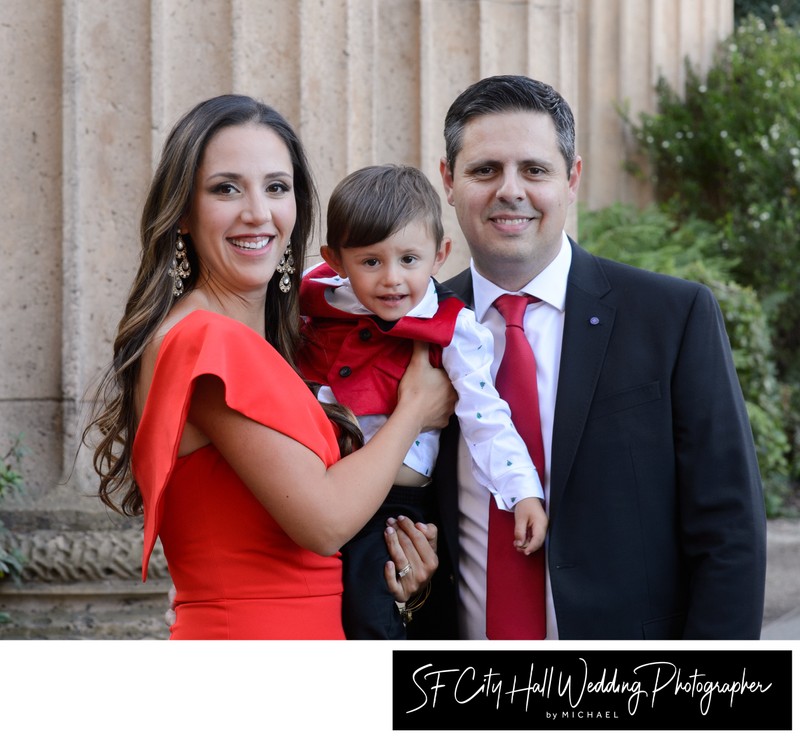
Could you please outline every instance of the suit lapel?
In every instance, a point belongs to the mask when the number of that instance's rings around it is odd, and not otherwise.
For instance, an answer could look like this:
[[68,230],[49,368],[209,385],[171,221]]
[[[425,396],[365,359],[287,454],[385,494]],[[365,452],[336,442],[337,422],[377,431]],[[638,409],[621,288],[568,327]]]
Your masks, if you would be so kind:
[[610,286],[596,258],[572,242],[573,258],[568,279],[565,310],[565,319],[556,403],[552,447],[549,514],[553,517],[557,510],[569,477],[593,398],[613,326],[616,310],[602,301],[603,296],[610,290]]
[[474,292],[470,269],[468,268],[445,282],[444,286],[456,294],[470,309],[474,309]]

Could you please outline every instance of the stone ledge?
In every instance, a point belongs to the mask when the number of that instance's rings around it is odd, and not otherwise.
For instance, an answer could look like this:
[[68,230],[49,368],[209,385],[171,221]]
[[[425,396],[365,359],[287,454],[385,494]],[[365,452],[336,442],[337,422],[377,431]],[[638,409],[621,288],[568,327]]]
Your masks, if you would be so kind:
[[3,535],[4,546],[18,549],[26,559],[20,583],[0,579],[0,611],[7,615],[9,622],[0,622],[0,640],[39,639],[165,639],[169,634],[163,617],[168,605],[167,592],[171,583],[162,550],[157,546],[151,561],[147,582],[141,582],[142,533],[138,525],[96,530],[74,529],[87,520],[75,519],[73,527],[62,518],[63,529],[23,527]]
[[[113,530],[63,530],[39,529],[22,532],[16,530],[6,532],[3,536],[4,547],[19,550],[25,559],[22,582],[45,582],[57,584],[62,583],[106,581],[136,582],[141,581],[141,567],[142,533],[138,529],[126,528]],[[169,578],[162,549],[158,545],[152,555],[148,575],[154,579]]]
[[49,585],[40,583],[17,585],[6,583],[0,585],[0,611],[9,616],[9,621],[0,623],[0,640],[159,640],[168,638],[169,631],[164,619],[167,603],[168,580],[160,580],[142,584],[130,584],[127,589],[118,584],[110,586],[108,582],[78,583],[71,585]]

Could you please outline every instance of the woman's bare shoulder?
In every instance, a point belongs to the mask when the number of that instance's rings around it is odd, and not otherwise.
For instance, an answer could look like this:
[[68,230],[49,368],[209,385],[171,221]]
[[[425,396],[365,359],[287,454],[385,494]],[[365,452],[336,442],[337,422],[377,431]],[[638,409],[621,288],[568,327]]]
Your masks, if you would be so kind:
[[159,353],[164,340],[172,329],[192,313],[202,308],[202,306],[196,305],[188,298],[174,306],[159,326],[152,337],[145,346],[141,356],[136,388],[136,401],[137,419],[140,418],[152,382]]

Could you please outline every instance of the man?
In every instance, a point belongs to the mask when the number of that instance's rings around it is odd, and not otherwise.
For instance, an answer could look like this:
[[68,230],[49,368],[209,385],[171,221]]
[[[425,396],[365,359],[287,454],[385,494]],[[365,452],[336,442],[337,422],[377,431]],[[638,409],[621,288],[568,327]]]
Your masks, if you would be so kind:
[[[505,349],[505,322],[492,302],[502,293],[530,294],[542,300],[526,307],[523,329],[536,357],[541,424],[545,453],[545,488],[550,524],[547,549],[547,638],[570,639],[757,639],[760,633],[765,581],[765,513],[751,431],[718,304],[706,287],[590,256],[563,232],[568,210],[577,195],[583,162],[575,153],[574,119],[566,101],[548,85],[517,75],[480,80],[453,102],[445,121],[446,156],[440,161],[443,184],[471,252],[471,267],[446,284],[476,310],[477,319],[493,331],[496,370]],[[486,638],[486,570],[488,494],[470,475],[464,444],[452,432],[443,438],[437,476],[441,513],[441,556],[452,565],[458,600],[459,638]],[[426,614],[441,625],[447,615]]]

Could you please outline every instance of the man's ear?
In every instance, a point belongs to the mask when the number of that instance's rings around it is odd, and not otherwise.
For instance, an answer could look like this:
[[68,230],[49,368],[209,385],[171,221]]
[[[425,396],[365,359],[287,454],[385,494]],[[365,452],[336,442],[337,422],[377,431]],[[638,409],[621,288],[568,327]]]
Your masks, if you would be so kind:
[[443,186],[448,204],[452,205],[454,204],[452,196],[453,182],[453,177],[446,158],[445,156],[440,159],[440,172],[442,179]]
[[320,254],[323,259],[342,279],[347,277],[342,264],[338,250],[326,245],[322,245],[320,248]]
[[572,169],[569,175],[569,190],[570,194],[569,199],[570,204],[574,203],[577,199],[578,189],[580,181],[582,169],[582,161],[580,156],[576,156]]
[[452,238],[445,236],[442,240],[439,248],[436,253],[431,273],[433,277],[435,276],[450,254],[452,247]]

